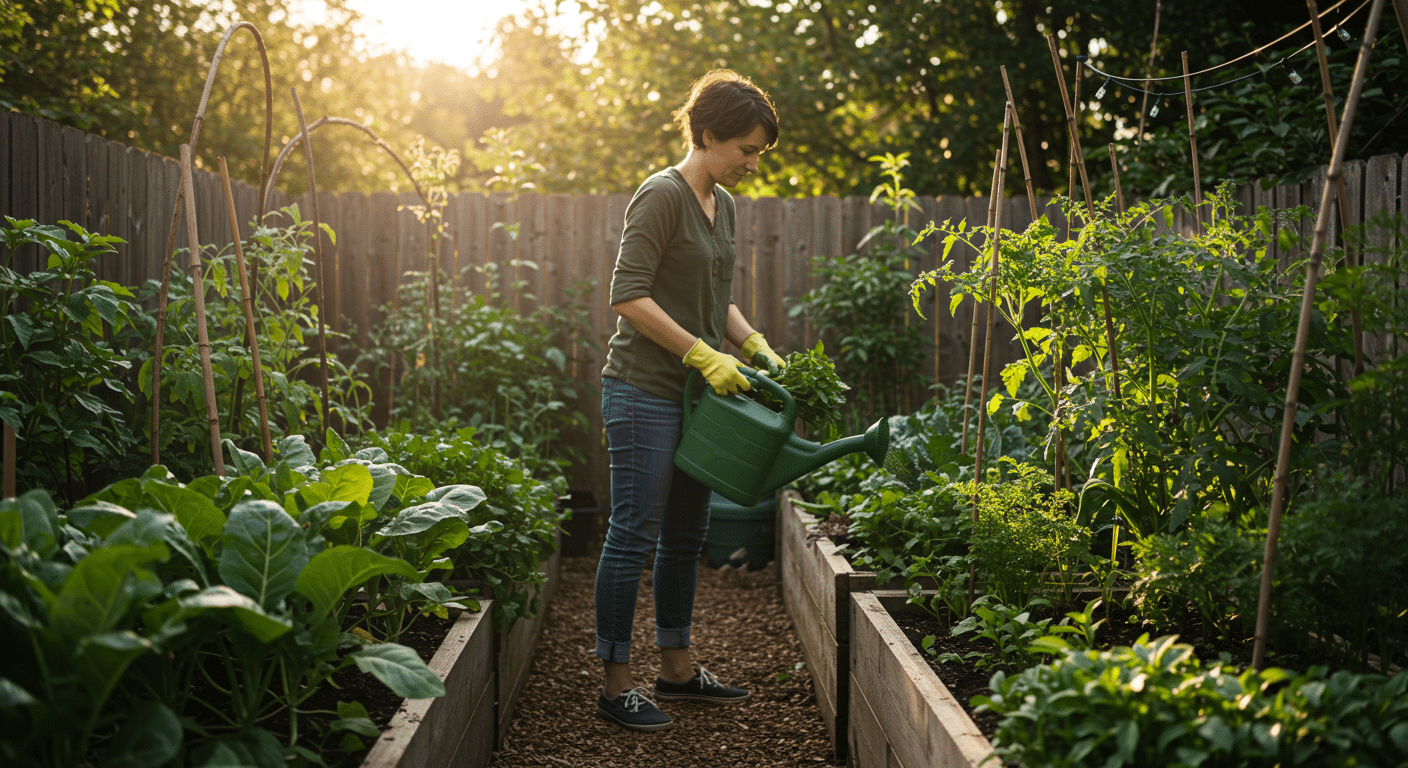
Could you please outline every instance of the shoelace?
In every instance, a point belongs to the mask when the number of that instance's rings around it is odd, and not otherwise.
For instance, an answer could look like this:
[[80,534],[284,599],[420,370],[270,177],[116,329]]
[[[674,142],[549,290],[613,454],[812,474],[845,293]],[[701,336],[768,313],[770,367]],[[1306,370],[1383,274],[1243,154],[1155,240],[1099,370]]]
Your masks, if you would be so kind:
[[638,712],[642,705],[648,703],[653,706],[653,701],[649,698],[647,690],[643,687],[637,687],[624,693],[625,699],[623,706],[631,712]]
[[723,687],[714,674],[701,666],[699,668],[699,675],[701,682],[701,687],[708,686]]

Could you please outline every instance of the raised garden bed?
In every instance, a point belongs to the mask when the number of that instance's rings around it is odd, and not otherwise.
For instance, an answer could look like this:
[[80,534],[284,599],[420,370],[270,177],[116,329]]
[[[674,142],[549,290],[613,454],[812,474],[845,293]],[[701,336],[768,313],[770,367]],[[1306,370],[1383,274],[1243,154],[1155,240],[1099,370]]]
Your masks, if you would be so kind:
[[1001,766],[997,759],[982,762],[992,750],[990,743],[889,614],[907,609],[905,592],[884,590],[852,593],[850,601],[848,765],[858,768],[940,768],[952,766]]
[[494,746],[495,699],[497,674],[493,654],[494,634],[489,616],[493,601],[481,601],[481,610],[476,613],[462,612],[428,665],[445,684],[446,694],[440,698],[406,700],[373,746],[362,764],[362,768],[449,768],[481,768],[489,764]]
[[874,572],[856,572],[829,538],[809,536],[819,520],[793,503],[800,496],[789,489],[781,494],[779,505],[777,543],[780,582],[785,606],[801,643],[808,670],[812,678],[820,710],[838,760],[846,758],[847,742],[850,597],[852,592],[873,589],[875,584]]
[[494,732],[495,749],[501,747],[510,726],[517,703],[529,676],[532,659],[559,577],[561,558],[561,539],[559,534],[558,547],[552,556],[540,564],[539,570],[547,575],[547,579],[539,588],[539,609],[532,619],[520,619],[507,631],[494,633],[494,651],[496,668],[497,704]]

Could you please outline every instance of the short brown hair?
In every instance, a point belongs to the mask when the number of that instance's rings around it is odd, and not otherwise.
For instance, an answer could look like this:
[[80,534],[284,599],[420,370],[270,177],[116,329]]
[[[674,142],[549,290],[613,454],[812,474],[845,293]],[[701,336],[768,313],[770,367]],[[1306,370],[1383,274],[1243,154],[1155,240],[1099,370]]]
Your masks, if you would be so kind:
[[747,78],[731,70],[717,69],[707,73],[693,83],[688,101],[672,113],[674,121],[680,128],[686,140],[696,147],[704,147],[703,132],[708,129],[721,142],[747,135],[761,125],[767,137],[766,148],[775,146],[779,134],[777,113],[768,96]]

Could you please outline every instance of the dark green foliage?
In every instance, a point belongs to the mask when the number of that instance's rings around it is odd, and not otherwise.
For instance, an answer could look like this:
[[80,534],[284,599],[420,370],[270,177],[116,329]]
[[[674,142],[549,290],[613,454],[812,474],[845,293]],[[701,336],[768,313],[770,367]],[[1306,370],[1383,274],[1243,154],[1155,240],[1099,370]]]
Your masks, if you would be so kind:
[[1226,520],[1196,520],[1175,534],[1159,533],[1132,543],[1137,579],[1130,590],[1135,609],[1156,631],[1187,633],[1193,626],[1192,617],[1200,618],[1202,638],[1246,636],[1253,628],[1255,606],[1258,598],[1265,530],[1244,530]]
[[1075,519],[1072,494],[1064,489],[1052,492],[1052,475],[1037,467],[1004,457],[1001,467],[988,469],[986,480],[980,485],[971,482],[963,487],[964,496],[976,497],[977,519],[972,528],[972,557],[998,600],[1010,605],[1024,605],[1042,586],[1044,572],[1074,573],[1089,546],[1090,531]]
[[[94,235],[67,221],[60,227],[6,217],[6,226],[0,231],[6,251],[5,264],[0,269],[0,305],[6,318],[0,324],[0,345],[5,357],[0,377],[0,419],[16,431],[17,483],[20,489],[47,487],[72,500],[86,494],[90,479],[128,468],[139,441],[127,422],[133,396],[129,386],[130,358],[111,339],[142,318],[130,289],[96,278],[91,261],[113,254],[116,238]],[[46,260],[43,269],[22,275],[9,268],[15,253],[19,249],[41,249]]]
[[1205,667],[1193,654],[1193,649],[1168,636],[1149,643],[1147,636],[1132,646],[1107,650],[1065,651],[1054,661],[1010,676],[1000,671],[992,678],[993,696],[974,698],[976,705],[1005,715],[992,741],[997,755],[1008,765],[1065,768],[1081,766],[1328,766],[1402,765],[1408,755],[1408,678],[1333,672],[1319,666],[1301,675],[1274,668],[1241,672],[1221,665]]
[[[1240,184],[1260,182],[1264,188],[1310,181],[1318,167],[1330,163],[1331,146],[1315,49],[1297,47],[1269,52],[1207,77],[1208,83],[1238,81],[1227,86],[1195,94],[1196,125],[1201,181],[1208,188],[1230,179]],[[1408,152],[1408,125],[1403,124],[1402,108],[1408,101],[1408,67],[1404,67],[1403,40],[1390,23],[1381,27],[1347,150],[1347,160]],[[1167,113],[1151,123],[1150,138],[1138,143],[1134,136],[1115,143],[1121,162],[1121,183],[1138,194],[1159,197],[1191,193],[1193,178],[1181,83],[1160,83],[1154,90],[1180,92],[1163,106]],[[1336,119],[1342,118],[1343,104],[1358,56],[1362,23],[1350,26],[1355,38],[1345,44],[1332,34],[1327,41],[1332,85],[1337,96]],[[1093,185],[1101,196],[1114,190],[1108,163],[1089,162]],[[1301,83],[1291,81],[1290,70],[1302,75]],[[1125,120],[1132,127],[1138,124],[1137,114]],[[1110,89],[1117,96],[1123,93],[1112,85]]]
[[453,565],[455,577],[479,580],[494,590],[496,627],[509,628],[517,618],[537,615],[538,600],[513,585],[539,585],[545,577],[537,568],[556,550],[556,533],[562,517],[555,504],[558,495],[566,492],[566,479],[559,474],[542,481],[534,477],[530,463],[510,456],[477,437],[472,427],[417,434],[398,429],[383,433],[373,430],[358,438],[358,443],[387,456],[388,460],[437,482],[475,485],[487,496],[484,504],[471,512],[468,521],[471,525],[499,524],[500,528],[474,540],[455,554]]
[[[571,301],[559,307],[543,307],[522,315],[494,291],[485,296],[464,289],[457,302],[452,302],[442,276],[439,316],[428,313],[428,281],[423,273],[400,287],[400,304],[385,307],[386,317],[371,333],[372,348],[364,353],[363,362],[378,371],[389,369],[394,359],[397,377],[390,422],[404,425],[405,430],[430,434],[460,426],[474,427],[480,439],[524,460],[542,477],[551,477],[575,457],[563,437],[568,432],[587,429],[588,421],[577,405],[586,388],[570,370],[578,349],[591,344],[591,333],[583,333],[583,307]],[[497,279],[497,268],[488,271],[491,286]]]

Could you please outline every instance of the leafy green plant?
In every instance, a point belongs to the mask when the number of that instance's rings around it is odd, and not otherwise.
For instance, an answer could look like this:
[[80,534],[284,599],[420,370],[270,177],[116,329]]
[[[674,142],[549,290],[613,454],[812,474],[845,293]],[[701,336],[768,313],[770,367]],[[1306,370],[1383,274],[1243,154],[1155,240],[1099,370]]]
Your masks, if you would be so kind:
[[1011,675],[999,670],[992,679],[992,695],[973,698],[979,711],[994,711],[1004,716],[992,741],[995,755],[1010,764],[1062,767],[1176,765],[1311,766],[1399,765],[1408,753],[1408,678],[1335,672],[1319,667],[1300,675],[1276,668],[1239,672],[1221,665],[1204,668],[1188,645],[1177,644],[1172,636],[1150,642],[1146,635],[1131,646],[1102,651],[1063,649],[1055,660]]
[[1190,613],[1201,619],[1201,634],[1206,639],[1227,635],[1234,627],[1249,628],[1259,586],[1265,531],[1244,531],[1232,523],[1213,519],[1198,521],[1175,534],[1156,534],[1132,544],[1137,579],[1131,588],[1131,600],[1143,619],[1158,631],[1185,631],[1191,627]]
[[[1036,640],[1050,633],[1051,618],[1033,620],[1031,614],[1033,608],[1050,608],[1051,604],[1042,598],[1034,598],[1022,609],[1006,605],[994,599],[992,595],[982,595],[973,602],[970,615],[952,627],[949,633],[955,637],[970,635],[976,640],[985,640],[992,644],[995,653],[984,651],[971,651],[961,657],[956,654],[944,654],[938,657],[939,662],[967,661],[979,669],[994,667],[1013,669],[1026,668],[1040,659],[1039,650],[1032,647]],[[924,640],[926,651],[932,644],[932,640]]]
[[855,385],[856,409],[846,418],[845,432],[856,433],[876,418],[908,410],[908,387],[923,382],[917,371],[926,349],[922,328],[908,319],[903,293],[914,279],[914,270],[923,253],[911,245],[918,234],[907,225],[905,211],[917,208],[912,191],[902,187],[902,169],[908,165],[907,153],[872,157],[882,165],[890,181],[877,187],[871,201],[881,198],[896,214],[873,228],[858,244],[856,253],[836,258],[814,257],[812,273],[822,284],[800,297],[788,313],[794,317],[805,315],[833,351],[839,376]]
[[[131,363],[110,341],[141,314],[129,290],[115,283],[97,279],[90,262],[114,253],[118,238],[91,234],[69,221],[55,227],[7,217],[0,234],[7,259],[0,271],[0,303],[6,318],[0,325],[0,345],[6,362],[0,374],[0,420],[16,431],[17,483],[20,489],[46,487],[72,501],[87,493],[90,479],[101,479],[129,468],[137,441],[125,417],[133,397],[124,380]],[[10,268],[16,251],[41,248],[46,260],[42,269],[22,275]]]
[[973,525],[971,549],[973,558],[996,598],[1005,603],[1024,604],[1042,585],[1043,573],[1049,569],[1074,566],[1089,549],[1089,530],[1077,522],[1072,509],[1072,496],[1068,490],[1051,491],[1051,474],[1035,466],[1004,458],[1001,466],[990,469],[987,481],[979,485],[970,482],[964,490],[970,498],[976,497],[977,519]]
[[[187,749],[197,763],[243,755],[245,763],[271,768],[291,757],[316,758],[300,741],[300,705],[337,670],[354,664],[405,697],[443,695],[442,683],[410,648],[339,631],[357,588],[382,577],[418,583],[423,577],[410,562],[357,545],[335,544],[322,534],[340,511],[345,527],[379,517],[390,524],[413,514],[402,506],[426,494],[399,490],[424,488],[391,467],[352,463],[320,469],[301,436],[280,441],[280,460],[267,468],[256,456],[232,451],[229,477],[205,476],[183,486],[162,466],[114,484],[63,514],[39,490],[0,505],[0,620],[6,624],[0,648],[20,665],[0,680],[7,716],[0,719],[4,751],[21,765],[68,766],[99,758],[113,763],[163,765]],[[260,725],[272,716],[288,718],[288,742],[281,746]],[[459,507],[444,501],[410,508],[419,516],[459,516]],[[200,743],[183,744],[183,716]],[[398,535],[386,526],[383,539]]]
[[[571,301],[565,307],[542,307],[525,316],[509,305],[496,302],[497,294],[477,295],[466,290],[458,298],[456,311],[427,319],[422,310],[428,300],[429,279],[424,272],[400,287],[400,304],[386,307],[385,320],[372,331],[372,345],[361,361],[375,371],[389,370],[393,360],[398,360],[390,419],[417,431],[432,432],[446,428],[473,427],[482,438],[543,468],[543,474],[555,474],[574,457],[563,436],[574,430],[585,430],[588,420],[575,406],[584,388],[571,373],[570,366],[578,345],[589,345],[591,335],[583,332],[581,306]],[[430,339],[438,339],[438,355],[431,359]],[[439,392],[438,414],[432,407],[431,392]]]
[[533,617],[538,609],[536,596],[522,587],[540,584],[544,577],[537,567],[554,552],[562,513],[556,506],[556,497],[566,492],[566,480],[560,473],[544,481],[534,477],[530,465],[479,439],[472,427],[449,431],[415,434],[400,430],[383,433],[373,430],[358,438],[362,454],[390,461],[419,475],[470,482],[485,495],[484,503],[474,507],[466,522],[476,526],[495,524],[492,529],[453,552],[451,563],[453,575],[482,582],[494,592],[494,619],[497,629],[509,629],[519,617]]
[[[779,373],[774,373],[769,376],[793,397],[797,405],[797,415],[812,433],[826,436],[822,439],[834,439],[837,435],[841,412],[845,402],[845,392],[851,388],[836,375],[834,365],[824,351],[824,345],[820,340],[812,350],[791,352],[783,359],[787,366]],[[782,403],[766,390],[758,387],[752,396],[775,410],[781,410]]]
[[[313,232],[313,222],[303,220],[295,203],[259,222],[244,248],[268,406],[270,431],[274,441],[288,435],[320,434],[334,425],[321,424],[320,361],[315,349],[320,308],[313,301],[315,284],[309,269]],[[189,271],[172,269],[162,377],[162,431],[163,459],[177,475],[189,478],[210,472],[209,429],[203,418],[205,396]],[[244,448],[255,449],[261,433],[260,413],[255,395],[252,356],[245,335],[244,299],[237,274],[233,248],[203,248],[204,286],[219,299],[206,301],[206,318],[222,434]],[[371,389],[360,373],[329,354],[329,408],[343,432],[370,426]],[[136,380],[145,398],[138,413],[144,413],[151,391],[152,360],[148,352]],[[152,342],[145,334],[128,342],[133,347],[150,350]],[[335,239],[333,231],[323,224],[323,232]]]

